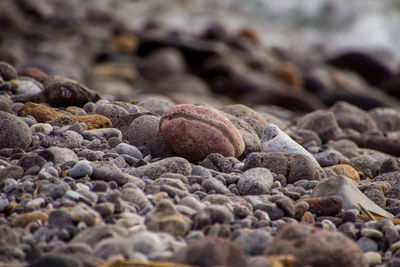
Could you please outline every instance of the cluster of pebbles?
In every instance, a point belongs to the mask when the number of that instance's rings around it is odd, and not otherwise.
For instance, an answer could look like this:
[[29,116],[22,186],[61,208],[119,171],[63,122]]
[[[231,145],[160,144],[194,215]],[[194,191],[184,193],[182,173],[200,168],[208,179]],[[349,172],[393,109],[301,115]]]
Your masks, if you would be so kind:
[[[139,30],[118,25],[106,42],[78,32],[73,40],[89,39],[100,52],[82,65],[70,70],[78,71],[83,81],[51,72],[50,57],[42,55],[31,61],[28,56],[23,65],[10,46],[0,51],[0,67],[0,266],[188,266],[267,267],[400,266],[400,106],[396,97],[400,96],[399,74],[373,55],[359,51],[348,51],[318,62],[302,59],[285,51],[267,49],[260,41],[255,31],[246,26],[234,33],[217,23],[211,23],[200,33],[195,34],[164,28],[155,21],[150,21]],[[1,2],[3,9],[15,10],[15,17],[0,12],[0,19],[9,30],[5,39],[24,38],[41,43],[47,36],[26,35],[27,19],[34,19],[39,26],[60,18],[31,1]],[[72,24],[88,20],[104,23],[113,19],[98,10],[90,10]],[[20,16],[19,24],[14,23],[19,11],[32,16]],[[62,24],[71,33],[71,24]]]

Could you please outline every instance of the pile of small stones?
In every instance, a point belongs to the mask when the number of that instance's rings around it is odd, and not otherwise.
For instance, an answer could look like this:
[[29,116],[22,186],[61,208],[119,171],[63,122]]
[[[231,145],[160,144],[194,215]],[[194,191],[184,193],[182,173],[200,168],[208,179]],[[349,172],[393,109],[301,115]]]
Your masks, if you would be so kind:
[[[15,66],[2,60],[0,65],[0,266],[116,266],[123,261],[131,266],[185,266],[269,267],[290,266],[349,266],[400,266],[400,106],[394,97],[398,94],[398,75],[366,53],[349,52],[330,59],[329,63],[311,64],[278,52],[273,53],[260,44],[256,33],[247,27],[234,34],[227,32],[221,24],[210,24],[199,37],[187,36],[150,22],[140,32],[120,30],[111,36],[107,47],[94,63],[83,82],[60,75],[52,75],[39,67]],[[374,70],[367,74],[355,61]],[[331,66],[350,68],[353,72],[343,71]],[[38,11],[37,20],[46,23]]]

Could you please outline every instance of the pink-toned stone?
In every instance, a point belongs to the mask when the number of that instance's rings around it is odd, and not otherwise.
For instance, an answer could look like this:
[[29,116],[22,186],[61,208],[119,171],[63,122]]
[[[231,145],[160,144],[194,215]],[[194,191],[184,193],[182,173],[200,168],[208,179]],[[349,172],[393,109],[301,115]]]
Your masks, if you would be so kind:
[[245,146],[244,142],[240,134],[233,124],[220,112],[210,107],[185,104],[174,106],[167,110],[163,115],[160,121],[160,129],[163,136],[172,149],[179,155],[193,161],[199,161],[203,159],[210,153],[218,153],[227,157],[231,156],[238,157],[243,153]]

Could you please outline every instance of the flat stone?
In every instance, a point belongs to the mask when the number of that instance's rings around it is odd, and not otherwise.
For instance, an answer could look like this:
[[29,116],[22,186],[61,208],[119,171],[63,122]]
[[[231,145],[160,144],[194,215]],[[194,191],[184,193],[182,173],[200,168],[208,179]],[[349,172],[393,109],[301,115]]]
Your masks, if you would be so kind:
[[332,178],[327,179],[318,184],[314,189],[313,194],[316,197],[339,196],[343,198],[343,209],[347,210],[350,209],[359,209],[358,202],[365,208],[384,217],[393,218],[394,216],[380,207],[363,194],[358,188],[356,183],[349,178],[342,176],[337,176]]
[[268,194],[273,183],[273,177],[270,171],[266,168],[261,168],[253,168],[248,170],[244,172],[238,182],[238,186],[239,192],[243,195],[255,195]]
[[178,157],[172,157],[170,158],[162,159],[162,160],[143,166],[129,170],[129,174],[139,177],[147,176],[153,179],[159,178],[162,174],[169,173],[176,173],[186,175],[190,175],[191,171],[191,165],[186,159]]

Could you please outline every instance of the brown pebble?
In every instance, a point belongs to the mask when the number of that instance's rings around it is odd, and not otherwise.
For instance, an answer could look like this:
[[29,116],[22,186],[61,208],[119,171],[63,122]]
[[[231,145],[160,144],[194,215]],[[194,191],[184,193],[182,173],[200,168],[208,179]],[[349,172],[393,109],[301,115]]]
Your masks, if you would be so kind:
[[176,252],[171,258],[172,262],[187,264],[200,267],[220,266],[229,267],[247,267],[246,257],[243,251],[233,242],[228,239],[213,237],[205,237],[191,242],[185,247]]
[[312,225],[316,222],[315,221],[314,217],[312,213],[308,211],[306,211],[301,217],[300,222],[304,224],[307,224]]
[[318,216],[334,216],[340,212],[343,206],[343,200],[341,197],[337,196],[330,196],[326,197],[318,198],[303,199],[302,201],[308,202],[309,206],[309,211],[317,215]]
[[319,266],[330,267],[344,266],[349,267],[365,267],[366,263],[363,257],[363,253],[359,246],[352,240],[339,232],[318,229],[308,225],[295,223],[288,223],[279,228],[275,237],[267,246],[263,254],[266,255],[279,255],[286,254],[293,255],[296,259],[292,267],[302,267],[309,266],[315,267]]
[[24,227],[30,223],[32,222],[39,221],[44,224],[45,223],[46,223],[48,218],[48,214],[38,211],[33,211],[35,212],[25,213],[21,214],[16,217],[12,223],[13,227]]
[[300,129],[306,129],[311,130],[318,134],[322,141],[325,142],[335,137],[339,130],[339,127],[334,114],[332,112],[323,110],[317,110],[302,117],[297,123],[297,127]]
[[98,114],[80,115],[81,116],[70,115],[60,112],[46,106],[30,102],[27,102],[18,112],[18,116],[26,116],[30,115],[34,117],[38,122],[43,123],[51,121],[57,119],[61,117],[67,117],[86,124],[87,130],[91,130],[101,128],[108,128],[112,125],[110,120],[104,116]]
[[173,106],[165,112],[160,121],[160,129],[163,136],[167,142],[177,154],[190,160],[199,161],[203,159],[210,153],[218,153],[227,157],[238,157],[243,153],[245,146],[244,142],[240,134],[235,127],[226,117],[216,110],[212,108],[204,106],[198,106],[186,104]]
[[18,75],[21,76],[27,76],[32,78],[42,83],[48,78],[48,75],[46,73],[39,69],[34,67],[25,67],[27,68],[22,68],[22,69],[18,71]]
[[337,165],[336,165],[324,168],[325,169],[323,170],[328,169],[332,170],[336,175],[342,175],[347,177],[350,178],[355,181],[359,181],[360,179],[360,177],[358,173],[354,168],[349,165],[345,164],[339,164]]

